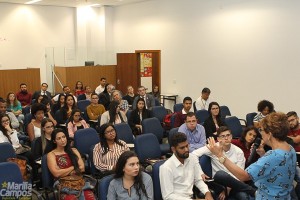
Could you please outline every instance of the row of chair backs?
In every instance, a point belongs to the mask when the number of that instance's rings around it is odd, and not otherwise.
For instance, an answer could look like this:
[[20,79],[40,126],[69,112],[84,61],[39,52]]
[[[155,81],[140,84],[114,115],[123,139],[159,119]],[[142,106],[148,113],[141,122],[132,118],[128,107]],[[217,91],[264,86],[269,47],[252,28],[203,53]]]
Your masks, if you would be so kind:
[[164,155],[170,152],[170,148],[169,144],[163,144],[162,141],[164,134],[164,130],[160,122],[157,118],[153,117],[154,118],[149,118],[142,120],[142,134],[151,133],[153,133],[156,137],[160,145],[159,144],[162,154],[163,152],[163,156]]
[[233,116],[225,118],[225,123],[226,125],[231,131],[233,138],[240,138],[242,134],[243,130],[243,128],[241,124],[239,119],[237,117]]
[[16,158],[16,156],[15,151],[13,147],[10,143],[4,142],[5,143],[0,143],[0,162],[7,162],[7,159],[10,158]]

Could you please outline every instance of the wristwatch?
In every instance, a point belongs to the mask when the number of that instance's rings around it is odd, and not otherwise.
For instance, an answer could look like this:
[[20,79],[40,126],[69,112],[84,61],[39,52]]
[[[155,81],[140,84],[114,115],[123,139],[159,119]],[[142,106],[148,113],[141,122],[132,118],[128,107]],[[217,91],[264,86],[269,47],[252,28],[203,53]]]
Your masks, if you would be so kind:
[[224,163],[226,159],[226,157],[224,156],[220,156],[222,157],[218,157],[220,163],[223,164],[224,164]]

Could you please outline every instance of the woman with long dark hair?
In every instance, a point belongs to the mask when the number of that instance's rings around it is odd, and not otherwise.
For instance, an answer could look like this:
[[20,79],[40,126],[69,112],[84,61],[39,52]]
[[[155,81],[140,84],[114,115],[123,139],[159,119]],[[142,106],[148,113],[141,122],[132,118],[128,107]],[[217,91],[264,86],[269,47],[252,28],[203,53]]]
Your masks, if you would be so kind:
[[122,111],[120,109],[119,102],[115,101],[112,101],[109,106],[109,110],[103,113],[101,117],[100,124],[101,125],[108,123],[115,124],[123,123],[127,123],[127,119],[126,114]]
[[137,104],[134,106],[136,106],[132,112],[131,112],[129,121],[128,122],[132,130],[135,135],[142,133],[142,126],[141,124],[142,120],[152,117],[150,116],[152,115],[150,110],[146,109],[145,102],[146,101],[142,98],[140,98],[137,100]]
[[216,102],[211,102],[209,105],[208,111],[210,115],[209,116],[205,121],[203,125],[205,129],[206,134],[206,138],[213,137],[217,140],[217,131],[221,126],[225,126],[225,122],[221,119],[220,107],[218,103]]
[[252,163],[249,163],[248,159],[251,153],[251,147],[257,137],[260,137],[260,134],[258,130],[253,126],[249,126],[244,129],[242,134],[240,138],[238,139],[232,139],[231,143],[239,147],[244,153],[245,158],[246,160],[245,167],[254,162],[259,158],[259,155],[257,154],[256,153],[252,161],[249,161]]
[[104,124],[98,130],[100,138],[100,143],[96,144],[93,151],[93,161],[96,168],[101,171],[102,174],[105,175],[110,174],[114,172],[116,166],[115,166],[120,155],[125,151],[129,151],[129,148],[125,142],[117,138],[117,134],[115,129],[113,125],[111,124]]
[[[70,143],[68,135],[62,129],[58,128],[53,131],[51,136],[51,140],[53,148],[47,155],[47,164],[50,171],[53,176],[57,179],[70,175],[80,175],[84,172],[85,168],[84,167],[84,163],[77,149],[70,147]],[[77,195],[64,193],[60,192],[60,199],[64,200],[71,199],[77,199],[76,196]],[[86,200],[91,199],[95,199],[93,192],[90,190],[84,190],[82,192]]]
[[129,199],[134,200],[153,200],[153,185],[151,177],[146,173],[142,171],[140,165],[139,160],[137,156],[134,152],[130,151],[126,151],[120,156],[116,165],[115,177],[110,183],[108,191],[107,199],[112,199],[125,200]]
[[81,81],[77,81],[75,85],[74,94],[77,98],[79,95],[86,93],[85,92],[84,87],[82,82]]
[[60,115],[59,119],[56,119],[59,125],[60,124],[65,124],[66,122],[70,117],[73,109],[77,108],[77,105],[73,95],[71,94],[67,94],[65,97],[65,101],[64,105],[60,110]]
[[65,100],[65,95],[63,94],[59,94],[57,103],[53,104],[52,109],[52,110],[54,114],[64,106]]

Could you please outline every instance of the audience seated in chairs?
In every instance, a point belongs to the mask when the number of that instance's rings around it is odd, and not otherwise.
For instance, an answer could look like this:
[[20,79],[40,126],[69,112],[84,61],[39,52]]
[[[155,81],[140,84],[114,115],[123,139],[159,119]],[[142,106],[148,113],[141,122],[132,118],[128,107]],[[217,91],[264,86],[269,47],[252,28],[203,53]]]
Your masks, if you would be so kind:
[[[47,161],[48,167],[51,173],[57,181],[54,185],[58,184],[60,178],[65,177],[69,175],[80,175],[84,172],[85,168],[84,167],[84,163],[77,149],[70,147],[70,143],[69,138],[65,132],[61,129],[57,129],[52,132],[51,139],[53,147],[52,151],[47,154]],[[81,198],[90,199],[96,199],[96,198],[91,189],[83,190],[82,192],[78,191],[61,189],[60,192],[60,199],[64,200],[71,199],[77,199],[76,195],[80,194]],[[85,183],[84,187],[87,185]]]
[[91,119],[90,124],[92,120],[92,124],[98,124],[98,121],[100,121],[101,116],[105,111],[105,107],[101,104],[98,103],[99,98],[97,94],[95,93],[94,92],[91,96],[91,103],[88,107],[87,105],[86,111],[89,119],[90,121]]
[[181,111],[177,112],[175,119],[174,125],[175,126],[171,128],[174,128],[179,127],[185,122],[187,113],[190,112],[192,112],[193,108],[192,110],[192,101],[191,97],[185,97],[183,100],[183,109]]
[[42,157],[45,153],[45,152],[49,152],[49,149],[52,149],[51,135],[53,131],[55,126],[53,122],[53,121],[48,118],[46,118],[42,120],[41,125],[41,136],[36,138],[34,142],[34,145],[32,145],[32,151],[34,159],[38,159]]
[[203,126],[197,123],[197,119],[196,118],[195,113],[191,112],[187,113],[187,114],[185,123],[180,126],[178,132],[185,133],[187,137],[187,140],[189,144],[189,152],[192,152],[197,149],[206,145],[206,137],[205,130]]
[[256,128],[260,128],[260,121],[268,115],[273,112],[274,112],[274,107],[273,103],[267,100],[263,100],[259,102],[257,108],[258,112],[256,116],[254,117],[253,121],[254,125]]
[[127,123],[127,119],[126,114],[122,111],[120,109],[119,102],[113,101],[112,101],[109,106],[109,110],[108,110],[102,114],[100,124],[101,125],[108,123],[114,124],[123,123]]
[[245,167],[247,167],[251,164],[258,160],[259,156],[257,153],[255,155],[252,160],[248,160],[249,157],[251,153],[251,148],[257,137],[261,137],[259,131],[253,126],[249,126],[251,127],[246,127],[243,131],[243,132],[240,138],[238,139],[232,139],[232,144],[233,144],[239,147],[244,153],[245,158],[246,160]]
[[124,141],[118,139],[117,134],[113,125],[111,124],[104,124],[99,128],[100,142],[101,143],[96,144],[93,151],[93,162],[95,166],[100,172],[99,176],[102,177],[106,175],[114,173],[116,167],[116,163],[121,154],[125,151],[129,151],[129,147],[127,145]]
[[16,96],[18,100],[19,100],[22,106],[22,107],[26,107],[31,105],[32,98],[32,94],[28,92],[27,87],[28,86],[24,83],[21,83],[20,86],[20,91],[16,93]]
[[300,152],[300,129],[299,118],[296,112],[295,111],[291,111],[287,113],[287,114],[289,125],[290,130],[287,136],[293,140],[294,146],[296,152]]
[[[34,167],[34,160],[30,148],[26,146],[22,146],[19,141],[18,136],[18,132],[14,129],[12,128],[9,117],[7,114],[0,114],[0,143],[7,143],[11,144],[13,148],[15,153],[18,157],[26,159],[31,166]],[[33,178],[35,179],[35,174],[33,174],[34,176]],[[3,154],[5,153],[1,151],[2,155]]]
[[8,112],[7,109],[7,105],[6,101],[2,98],[0,96],[0,114],[7,114],[9,116],[12,127],[12,128],[17,129],[18,129],[20,125],[18,120],[15,115],[11,112]]
[[134,152],[130,151],[124,151],[120,156],[116,164],[116,169],[114,179],[110,183],[108,190],[107,199],[111,200],[114,199],[132,199],[149,200],[153,200],[153,185],[151,176],[141,170],[139,160],[137,156]]
[[221,126],[225,126],[225,122],[222,120],[220,111],[220,107],[218,103],[216,102],[212,102],[209,104],[208,111],[210,115],[205,121],[203,125],[205,129],[206,134],[206,138],[213,137],[214,137],[216,141],[217,137],[217,131]]
[[160,95],[159,86],[158,85],[154,85],[152,90],[153,91],[148,94],[151,94],[160,104],[161,98],[160,100]]
[[198,159],[195,155],[189,153],[188,143],[186,135],[183,133],[177,132],[179,133],[175,133],[171,139],[171,144],[170,144],[173,154],[160,168],[159,175],[160,179],[161,189],[163,199],[191,199],[193,192],[193,184],[205,195],[205,200],[214,200],[207,186],[201,177],[201,170]]
[[58,99],[58,101],[52,105],[52,109],[50,110],[52,110],[54,114],[64,106],[65,102],[65,95],[63,94],[59,94]]
[[112,89],[115,87],[111,84],[107,84],[106,83],[105,88],[103,92],[99,94],[99,104],[102,104],[105,108],[106,111],[107,109],[108,111],[109,107],[111,100],[111,95]]
[[29,123],[27,127],[27,131],[30,141],[32,141],[36,138],[41,136],[41,123],[44,118],[46,111],[46,107],[44,104],[38,103],[34,103],[36,104],[32,105],[31,112],[33,118],[30,123]]
[[[224,172],[228,173],[234,177],[233,175],[223,164],[223,159],[230,160],[238,166],[239,168],[244,170],[245,164],[245,159],[243,151],[238,147],[231,143],[232,137],[231,131],[225,126],[223,126],[218,129],[217,134],[217,139],[219,144],[222,148],[222,150],[226,156],[226,158],[223,157],[221,158],[214,155],[207,146],[202,147],[192,152],[192,153],[198,157],[202,157],[200,156],[205,155],[211,157],[212,169],[212,177],[208,177],[207,175],[202,172],[200,173],[204,181],[208,178],[214,178],[215,182],[226,187],[228,186],[224,184]],[[238,180],[238,177],[235,177],[239,182],[241,187],[227,188],[227,194],[225,194],[225,190],[219,194],[219,198],[223,199],[224,197],[228,195],[230,197],[238,199],[250,199],[250,192],[253,196],[253,188],[246,184]]]
[[81,111],[78,109],[73,109],[70,117],[67,126],[68,133],[70,138],[74,138],[74,135],[76,131],[80,129],[84,129],[89,128],[89,126],[84,119],[82,119],[81,115]]
[[[67,86],[63,86],[62,91],[63,89],[63,93],[62,94],[66,96],[67,94],[71,94],[73,97],[76,103],[77,101],[76,95],[75,97],[71,92],[70,88]],[[58,100],[58,98],[60,94],[58,94],[52,98],[52,102],[53,104],[57,102]]]
[[70,117],[72,112],[76,107],[77,109],[77,106],[73,95],[71,94],[67,94],[65,97],[65,101],[64,105],[60,110],[60,115],[62,115],[58,118],[60,119],[56,119],[59,125],[60,124],[65,124]]
[[80,94],[81,95],[85,93],[85,92],[83,84],[81,81],[77,81],[75,85],[74,94],[77,98]]
[[124,112],[126,115],[126,111],[127,112],[129,108],[129,104],[128,104],[127,100],[123,100],[122,97],[122,95],[120,91],[118,90],[114,90],[112,93],[112,100],[115,101],[119,102],[120,108],[120,110]]
[[210,94],[211,94],[211,90],[210,89],[205,87],[205,88],[202,89],[201,96],[196,100],[195,104],[196,110],[209,110],[208,108],[210,103],[212,102],[211,98],[209,98]]
[[145,104],[145,100],[141,98],[137,100],[137,104],[133,106],[135,106],[133,111],[131,112],[129,121],[128,122],[128,123],[130,126],[134,135],[138,135],[142,133],[142,123],[141,125],[142,120],[149,118],[151,118],[151,114],[152,115],[150,110],[146,109]]
[[90,86],[86,86],[84,87],[85,89],[84,88],[85,92],[86,93],[78,95],[77,100],[77,101],[84,100],[90,100],[91,101],[92,90]]
[[146,110],[147,109],[151,109],[154,105],[155,107],[155,98],[151,95],[146,93],[146,88],[144,86],[140,86],[138,89],[138,93],[139,95],[135,97],[133,104],[134,105],[136,105],[136,103],[139,98],[143,98],[145,101]]
[[57,121],[55,120],[55,116],[53,111],[52,113],[50,102],[51,104],[51,100],[47,98],[43,98],[42,102],[40,102],[46,106],[46,110],[45,117],[49,118],[54,124],[55,127],[57,125]]
[[34,92],[32,96],[32,99],[38,99],[37,95],[38,96],[39,95],[43,95],[47,96],[50,101],[51,99],[51,94],[48,90],[47,92],[48,86],[48,84],[46,83],[42,83],[41,86],[41,90],[37,91]]
[[24,117],[24,115],[22,113],[22,108],[21,104],[17,99],[15,95],[15,93],[11,92],[9,92],[7,96],[7,99],[6,100],[8,109],[15,115],[20,123],[23,123]]
[[[257,162],[253,163],[244,170],[239,167],[229,159],[225,157],[226,154],[219,145],[215,144],[214,140],[210,138],[208,141],[208,146],[213,155],[224,159],[221,159],[222,165],[228,169],[235,177],[242,181],[247,181],[252,180],[257,188],[255,195],[255,199],[291,199],[291,192],[293,188],[296,166],[296,154],[294,149],[286,142],[289,126],[286,115],[284,113],[276,112],[277,113],[272,113],[267,116],[260,122],[261,128],[260,132],[263,140],[266,145],[271,146],[272,150],[265,153],[263,147],[264,145],[259,145],[256,151],[261,156]],[[222,179],[219,180],[225,185],[232,188],[241,188],[241,183],[236,181],[236,179],[224,171],[222,173]],[[250,194],[254,195],[254,190]]]
[[127,100],[128,103],[131,109],[134,105],[133,104],[133,102],[134,100],[137,95],[134,93],[134,90],[132,86],[130,85],[128,86],[127,87],[127,94],[125,96],[124,95],[122,99]]

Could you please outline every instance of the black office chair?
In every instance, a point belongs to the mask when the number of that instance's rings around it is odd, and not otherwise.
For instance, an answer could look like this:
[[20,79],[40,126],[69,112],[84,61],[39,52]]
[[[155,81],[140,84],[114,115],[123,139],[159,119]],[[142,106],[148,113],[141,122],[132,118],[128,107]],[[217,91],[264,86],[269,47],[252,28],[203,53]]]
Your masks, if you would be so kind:
[[254,117],[258,114],[255,112],[251,112],[253,113],[248,113],[246,116],[246,125],[247,127],[252,126],[254,125],[253,121]]

